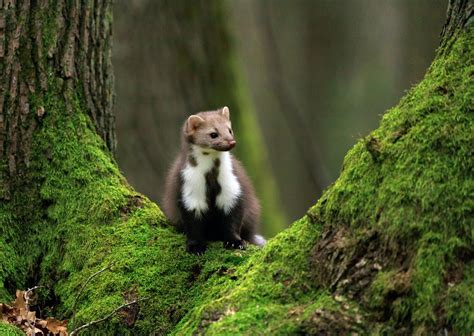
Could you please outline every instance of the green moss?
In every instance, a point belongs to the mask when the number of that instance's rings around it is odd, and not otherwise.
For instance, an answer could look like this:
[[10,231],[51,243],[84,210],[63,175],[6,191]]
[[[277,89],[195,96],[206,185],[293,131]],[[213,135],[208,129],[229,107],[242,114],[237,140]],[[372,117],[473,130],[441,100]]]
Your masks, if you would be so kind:
[[54,50],[55,49],[58,37],[57,31],[58,32],[59,25],[57,20],[58,12],[58,7],[57,3],[53,0],[49,0],[49,3],[47,7],[38,8],[38,15],[42,21],[42,41],[44,50],[46,51],[44,56],[47,57],[50,50]]
[[0,335],[5,336],[23,336],[26,334],[16,327],[5,323],[1,321],[0,322]]
[[269,333],[278,330],[294,331],[298,324],[297,320],[304,311],[301,306],[308,305],[319,297],[310,284],[307,257],[315,239],[319,234],[319,227],[309,222],[308,218],[304,218],[294,223],[292,227],[272,239],[265,248],[252,255],[249,260],[236,271],[234,280],[221,283],[210,281],[206,282],[206,291],[193,306],[193,310],[180,322],[174,331],[175,335],[186,334],[192,334],[210,326],[206,333],[213,334],[228,334]]
[[[455,334],[462,334],[468,331],[474,330],[474,264],[471,260],[465,267],[465,271],[461,273],[462,281],[458,283],[454,282],[448,282],[448,288],[445,299],[443,300],[442,309],[445,313],[447,323],[453,326],[453,330]],[[459,272],[459,269],[453,269],[452,272]]]
[[[316,206],[309,213],[326,223],[345,223],[357,234],[363,235],[368,229],[382,233],[381,241],[407,254],[406,258],[412,261],[407,271],[393,263],[388,266],[388,270],[378,276],[372,285],[368,300],[374,311],[392,303],[386,301],[389,292],[393,291],[393,277],[408,271],[407,290],[394,301],[391,309],[391,323],[411,323],[419,333],[434,329],[443,319],[440,309],[444,302],[447,289],[446,282],[447,273],[459,259],[462,253],[472,253],[473,240],[472,195],[474,184],[472,179],[474,122],[472,113],[474,96],[473,73],[473,29],[459,36],[449,53],[440,52],[423,81],[409,92],[399,105],[385,114],[379,128],[366,138],[361,140],[346,156],[343,170],[340,177],[324,196],[325,207]],[[463,328],[452,318],[450,326],[461,333],[468,333],[466,314],[461,314]],[[472,303],[472,301],[462,309],[467,309]]]
[[[18,234],[18,229],[17,224],[13,217],[11,210],[3,204],[0,207],[0,288],[0,302],[11,302],[11,293],[15,288],[10,287],[15,287],[23,282],[26,274],[26,269],[25,265],[22,261],[20,254],[17,252],[18,242],[20,238]],[[9,286],[10,288],[5,288],[5,285]]]

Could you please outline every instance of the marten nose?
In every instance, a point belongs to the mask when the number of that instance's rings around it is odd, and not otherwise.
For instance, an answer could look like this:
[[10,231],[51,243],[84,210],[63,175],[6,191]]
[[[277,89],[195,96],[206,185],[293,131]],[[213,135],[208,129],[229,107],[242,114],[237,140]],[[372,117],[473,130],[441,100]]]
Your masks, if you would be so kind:
[[236,141],[235,140],[231,140],[228,142],[230,147],[231,148],[235,147],[236,143]]

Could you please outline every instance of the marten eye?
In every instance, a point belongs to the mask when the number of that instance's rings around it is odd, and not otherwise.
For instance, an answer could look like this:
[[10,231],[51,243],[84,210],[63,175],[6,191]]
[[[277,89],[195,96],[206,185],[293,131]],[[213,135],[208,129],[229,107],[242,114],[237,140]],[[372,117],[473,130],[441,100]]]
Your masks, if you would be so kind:
[[212,139],[213,137],[213,139],[218,137],[218,133],[214,132],[213,132],[209,134]]
[[229,127],[229,133],[232,134],[233,133],[231,129]]

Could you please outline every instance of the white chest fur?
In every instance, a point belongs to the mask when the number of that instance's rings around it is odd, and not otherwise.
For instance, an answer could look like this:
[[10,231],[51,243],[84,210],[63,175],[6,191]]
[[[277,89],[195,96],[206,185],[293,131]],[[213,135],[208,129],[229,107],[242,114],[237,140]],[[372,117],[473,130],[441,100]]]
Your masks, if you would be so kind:
[[181,172],[183,179],[182,196],[185,208],[188,210],[193,210],[199,215],[205,213],[209,207],[206,197],[206,175],[214,166],[216,158],[221,162],[219,163],[217,180],[221,188],[220,192],[216,198],[216,206],[228,214],[232,210],[241,194],[241,187],[239,182],[233,171],[231,156],[229,152],[219,152],[213,151],[205,155],[199,147],[192,146],[192,155],[194,156],[196,165],[192,165],[188,162]]

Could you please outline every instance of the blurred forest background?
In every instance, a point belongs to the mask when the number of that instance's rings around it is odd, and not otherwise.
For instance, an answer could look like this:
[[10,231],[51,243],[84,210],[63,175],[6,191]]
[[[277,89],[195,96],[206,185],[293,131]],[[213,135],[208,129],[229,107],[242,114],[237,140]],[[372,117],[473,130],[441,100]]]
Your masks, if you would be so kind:
[[114,7],[114,62],[116,94],[115,110],[117,119],[118,155],[119,165],[130,183],[138,190],[159,203],[165,174],[179,148],[180,128],[186,117],[195,112],[229,106],[237,141],[236,156],[244,162],[255,184],[263,205],[263,228],[266,235],[271,236],[302,215],[317,199],[323,190],[338,177],[344,155],[355,142],[377,126],[382,113],[397,102],[411,86],[420,81],[433,58],[446,12],[447,1],[427,0],[232,0],[172,1],[140,0],[116,0]]

